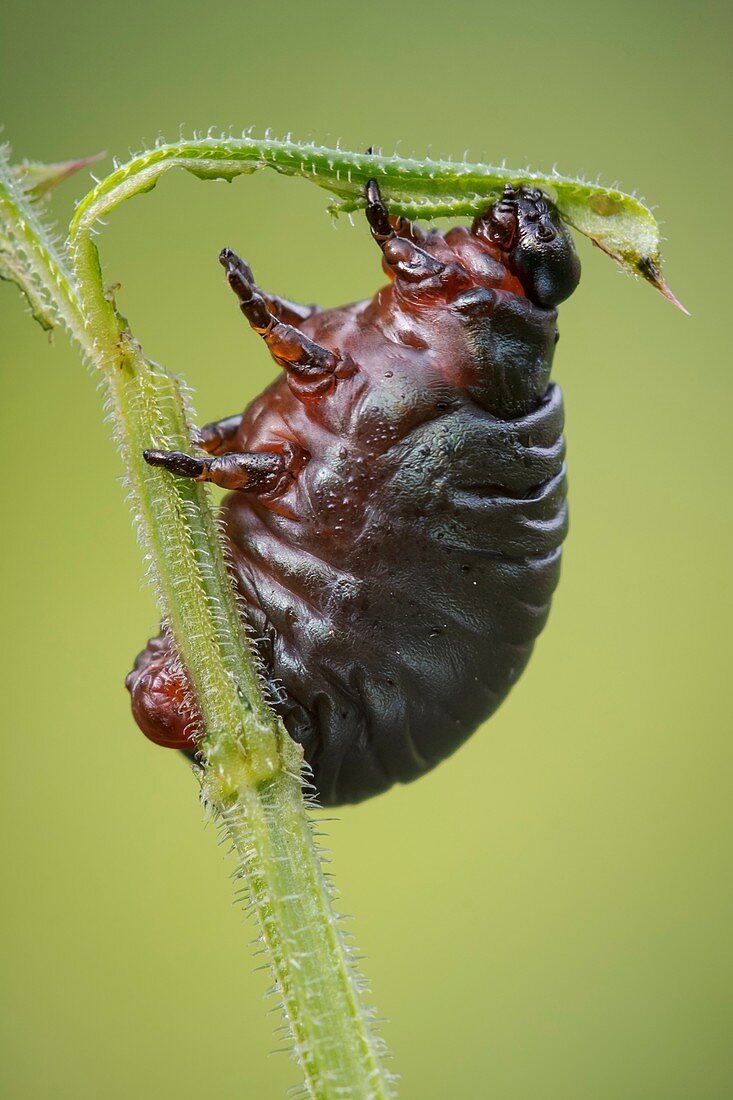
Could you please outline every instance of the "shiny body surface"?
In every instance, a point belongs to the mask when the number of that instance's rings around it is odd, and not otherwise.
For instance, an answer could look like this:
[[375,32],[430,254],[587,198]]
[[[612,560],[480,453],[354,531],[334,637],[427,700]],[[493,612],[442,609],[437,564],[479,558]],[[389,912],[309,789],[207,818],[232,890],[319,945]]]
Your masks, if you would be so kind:
[[[201,443],[212,459],[151,452],[148,459],[177,473],[233,487],[222,509],[237,584],[274,697],[290,734],[302,744],[323,804],[357,801],[418,776],[447,756],[500,704],[523,670],[546,619],[559,574],[561,546],[567,525],[562,399],[549,374],[557,335],[555,306],[577,286],[580,271],[570,238],[538,192],[508,191],[474,226],[426,233],[386,214],[377,190],[367,194],[369,221],[391,281],[369,301],[331,310],[300,309],[257,290],[246,264],[227,251],[221,257],[242,309],[285,371],[242,414],[202,430]],[[184,748],[197,731],[195,704],[165,639],[143,653],[128,680],[137,721],[153,740]]]

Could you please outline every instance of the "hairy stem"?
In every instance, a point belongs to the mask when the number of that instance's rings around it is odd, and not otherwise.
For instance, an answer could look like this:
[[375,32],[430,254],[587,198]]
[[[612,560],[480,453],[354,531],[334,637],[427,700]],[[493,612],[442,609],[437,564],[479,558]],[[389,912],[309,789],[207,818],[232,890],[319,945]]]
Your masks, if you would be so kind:
[[20,183],[17,174],[10,169],[7,146],[0,146],[0,278],[15,282],[26,296],[34,316],[46,330],[62,322],[86,357],[91,359],[92,343],[87,331],[66,258],[54,246],[30,193]]
[[646,280],[677,306],[682,308],[662,278],[659,227],[650,209],[634,196],[580,179],[482,164],[359,153],[267,137],[260,139],[245,135],[240,138],[210,137],[159,145],[136,156],[104,179],[79,205],[72,226],[72,235],[89,232],[96,222],[126,199],[152,189],[163,174],[173,167],[181,167],[203,179],[228,180],[269,166],[284,175],[300,176],[329,191],[336,199],[333,210],[349,212],[363,206],[365,185],[370,178],[376,178],[392,212],[423,219],[480,215],[507,183],[540,187],[555,203],[562,218],[620,264],[623,269]]
[[382,1042],[375,1037],[360,999],[359,982],[338,928],[302,794],[301,753],[267,705],[231,587],[207,493],[202,486],[147,466],[142,457],[143,448],[188,449],[191,444],[188,410],[178,379],[146,359],[103,284],[98,255],[87,226],[78,225],[73,240],[73,276],[66,258],[54,246],[28,197],[0,154],[0,274],[19,283],[46,327],[62,322],[105,381],[116,436],[125,465],[133,508],[166,626],[193,681],[204,720],[201,778],[203,799],[216,810],[237,859],[237,877],[243,880],[268,950],[278,992],[309,1094],[321,1100],[340,1098],[379,1100],[393,1095],[391,1079],[382,1066]]

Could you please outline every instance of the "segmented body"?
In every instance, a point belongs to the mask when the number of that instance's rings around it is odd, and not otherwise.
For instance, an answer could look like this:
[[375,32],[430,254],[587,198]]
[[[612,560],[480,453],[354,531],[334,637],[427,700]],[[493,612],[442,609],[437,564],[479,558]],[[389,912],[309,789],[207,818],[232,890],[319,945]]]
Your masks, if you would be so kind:
[[[250,464],[243,484],[226,498],[222,511],[234,569],[264,665],[278,689],[278,705],[290,734],[303,745],[323,804],[357,801],[417,777],[448,755],[500,704],[524,668],[546,618],[559,573],[561,546],[567,525],[562,398],[549,379],[556,336],[556,302],[571,292],[580,274],[569,237],[537,193],[513,192],[473,225],[424,235],[405,223],[369,218],[393,280],[369,301],[295,317],[289,304],[261,295],[273,317],[286,315],[306,342],[333,354],[315,370],[296,362],[281,323],[263,332],[262,316],[233,279],[230,257],[230,280],[255,328],[265,337],[285,372],[237,418],[204,430],[202,441],[211,455],[275,455],[266,475]],[[196,726],[195,716],[181,701],[181,679],[166,641],[158,640],[141,657],[129,680],[137,720],[152,739],[181,747]],[[208,460],[204,471],[181,469],[169,455],[152,457],[174,471],[232,484],[231,458]]]

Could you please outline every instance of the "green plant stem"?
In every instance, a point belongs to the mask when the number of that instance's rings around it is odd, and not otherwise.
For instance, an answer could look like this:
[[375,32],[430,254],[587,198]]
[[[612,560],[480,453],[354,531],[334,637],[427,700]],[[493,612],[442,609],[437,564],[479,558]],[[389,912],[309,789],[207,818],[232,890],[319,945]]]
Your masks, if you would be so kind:
[[269,167],[282,174],[305,178],[335,195],[334,212],[348,212],[363,207],[365,186],[369,178],[376,178],[391,211],[412,218],[460,217],[480,215],[507,184],[540,187],[555,203],[563,219],[595,243],[626,271],[647,281],[684,312],[662,276],[659,227],[650,209],[634,196],[580,179],[482,164],[357,153],[305,143],[244,135],[240,138],[212,137],[162,144],[138,154],[99,183],[78,206],[72,225],[72,236],[89,232],[96,222],[124,200],[154,188],[160,177],[173,167],[181,167],[202,179],[233,181],[235,177]]
[[226,180],[266,167],[311,180],[336,196],[335,210],[350,211],[362,206],[366,180],[376,177],[393,212],[421,218],[480,214],[506,183],[540,186],[555,202],[562,217],[631,272],[641,276],[676,303],[661,275],[658,226],[649,209],[631,195],[575,179],[482,165],[354,153],[294,142],[247,137],[186,140],[143,152],[102,180],[78,206],[70,231],[72,272],[67,257],[54,248],[26,192],[0,155],[0,274],[22,286],[39,321],[47,328],[62,322],[105,380],[115,431],[127,473],[132,501],[166,627],[193,682],[204,720],[201,779],[203,798],[215,808],[229,836],[261,928],[308,1091],[317,1098],[380,1098],[392,1095],[392,1085],[359,998],[358,984],[337,926],[300,790],[301,755],[267,705],[228,577],[208,496],[201,485],[146,466],[142,449],[190,449],[190,416],[177,378],[147,360],[104,287],[93,233],[99,220],[125,200],[153,188],[164,173],[176,165],[203,179]]
[[142,457],[144,447],[186,449],[191,446],[188,411],[178,380],[146,359],[110,296],[105,295],[96,247],[83,227],[74,235],[73,278],[64,257],[54,247],[33,206],[0,157],[0,252],[4,273],[20,284],[32,302],[40,304],[46,325],[62,322],[104,379],[116,435],[126,469],[133,507],[165,622],[193,682],[204,719],[201,778],[203,799],[216,810],[237,858],[237,877],[244,881],[269,954],[277,990],[309,1094],[319,1100],[342,1098],[377,1100],[393,1095],[390,1075],[384,1069],[382,1044],[374,1035],[360,999],[359,981],[340,933],[302,795],[301,772],[302,755],[267,705],[228,577],[209,499],[203,487],[147,466]]
[[37,208],[30,195],[21,185],[9,165],[7,148],[0,145],[0,277],[17,283],[27,297],[32,313],[44,329],[49,330],[61,322],[87,358],[91,360],[93,353],[92,341],[87,331],[66,259],[53,245]]

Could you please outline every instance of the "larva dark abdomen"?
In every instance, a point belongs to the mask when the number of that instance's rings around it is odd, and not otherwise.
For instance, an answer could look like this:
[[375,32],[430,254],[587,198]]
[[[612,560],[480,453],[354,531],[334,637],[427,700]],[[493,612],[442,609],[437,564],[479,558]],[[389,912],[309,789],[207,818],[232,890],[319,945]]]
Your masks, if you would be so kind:
[[[425,234],[400,219],[389,219],[375,184],[369,184],[366,212],[392,282],[369,301],[325,312],[296,306],[258,291],[248,266],[227,250],[221,257],[243,312],[285,371],[242,415],[202,429],[201,442],[208,458],[150,451],[149,462],[233,489],[223,504],[226,529],[237,581],[288,730],[302,744],[323,804],[358,801],[424,773],[453,751],[499,705],[523,670],[549,611],[567,522],[562,399],[549,377],[556,336],[556,305],[576,287],[580,269],[569,235],[540,192],[512,188],[472,226]],[[146,734],[160,743],[189,748],[197,727],[195,709],[181,703],[187,685],[165,640],[158,639],[142,654],[128,680],[136,718]]]

